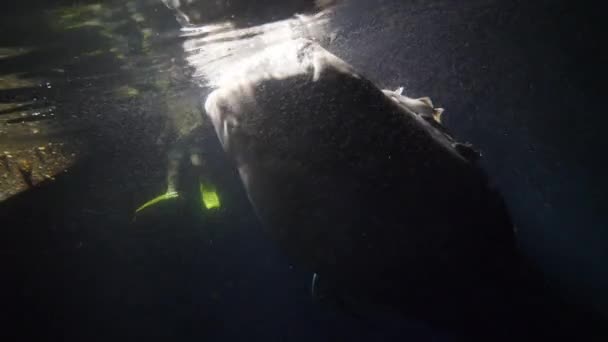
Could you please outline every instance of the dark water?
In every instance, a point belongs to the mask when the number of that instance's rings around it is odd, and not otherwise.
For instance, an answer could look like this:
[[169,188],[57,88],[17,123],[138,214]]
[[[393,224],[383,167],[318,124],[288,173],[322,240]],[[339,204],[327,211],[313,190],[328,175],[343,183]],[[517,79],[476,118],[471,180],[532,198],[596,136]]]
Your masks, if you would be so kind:
[[[290,341],[455,340],[449,332],[415,320],[389,316],[364,319],[317,304],[310,297],[311,275],[293,266],[262,231],[231,164],[224,157],[215,139],[194,119],[182,114],[209,91],[204,83],[216,75],[207,60],[197,62],[196,57],[214,50],[216,45],[199,41],[180,28],[189,23],[159,1],[29,1],[3,5],[0,27],[0,152],[13,156],[0,161],[0,194],[1,337],[5,340],[83,341],[132,340]],[[444,124],[463,140],[471,141],[484,153],[483,165],[504,194],[518,228],[523,251],[541,265],[554,290],[570,303],[582,330],[589,321],[608,318],[608,241],[603,132],[601,62],[602,14],[592,7],[561,1],[471,1],[459,4],[449,1],[351,1],[334,11],[318,33],[329,50],[350,63],[381,87],[394,88],[402,85],[411,96],[429,96],[446,111]],[[206,7],[196,2],[180,8],[194,27],[229,20],[235,31],[288,20],[296,13],[314,13],[314,7],[307,1],[279,2],[267,1],[255,5],[233,1],[223,7]],[[196,199],[197,170],[183,163],[178,181],[183,198],[158,205],[133,219],[136,207],[165,191],[170,156],[194,144],[204,144],[205,158],[215,161],[209,169],[222,197],[222,209],[214,212],[202,211]],[[243,34],[225,39],[237,48],[251,36]],[[25,161],[33,165],[31,188],[24,180]],[[193,45],[202,51],[183,51]],[[190,140],[192,134],[209,138]]]

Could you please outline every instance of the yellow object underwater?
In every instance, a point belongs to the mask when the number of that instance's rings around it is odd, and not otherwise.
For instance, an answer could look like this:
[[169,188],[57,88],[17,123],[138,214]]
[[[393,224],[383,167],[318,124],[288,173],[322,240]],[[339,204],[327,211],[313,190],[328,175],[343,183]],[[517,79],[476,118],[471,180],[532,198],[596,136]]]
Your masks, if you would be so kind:
[[208,210],[212,209],[216,209],[221,207],[221,203],[218,195],[216,189],[212,185],[200,183],[199,189],[200,189],[201,200],[201,204]]
[[136,209],[135,213],[137,213],[144,209],[149,207],[162,201],[163,201],[179,197],[178,193],[174,191],[171,191],[154,198],[151,200],[143,204],[143,205]]
[[[213,209],[217,209],[221,207],[221,203],[217,192],[214,186],[210,184],[206,184],[200,183],[199,187],[200,193],[200,199],[203,209],[209,210]],[[171,191],[156,197],[145,203],[139,207],[135,210],[135,214],[137,214],[141,211],[152,206],[161,202],[179,197],[179,193],[175,191]]]

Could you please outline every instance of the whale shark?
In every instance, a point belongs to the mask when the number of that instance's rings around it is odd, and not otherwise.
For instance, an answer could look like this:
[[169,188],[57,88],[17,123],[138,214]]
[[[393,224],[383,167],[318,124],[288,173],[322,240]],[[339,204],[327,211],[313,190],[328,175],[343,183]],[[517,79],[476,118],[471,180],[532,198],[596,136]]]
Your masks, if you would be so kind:
[[[339,293],[343,295],[341,302],[366,310],[390,310],[440,323],[457,324],[466,317],[483,320],[495,309],[496,297],[508,304],[511,295],[494,291],[497,287],[508,288],[517,273],[519,259],[514,226],[501,195],[492,185],[479,163],[481,155],[470,144],[457,141],[440,122],[441,108],[435,108],[429,98],[413,99],[402,94],[402,88],[395,91],[381,89],[347,63],[309,39],[296,39],[264,48],[224,73],[205,101],[205,111],[224,150],[237,169],[252,206],[266,230],[295,265],[313,274],[313,293]],[[324,288],[314,289],[321,278]]]

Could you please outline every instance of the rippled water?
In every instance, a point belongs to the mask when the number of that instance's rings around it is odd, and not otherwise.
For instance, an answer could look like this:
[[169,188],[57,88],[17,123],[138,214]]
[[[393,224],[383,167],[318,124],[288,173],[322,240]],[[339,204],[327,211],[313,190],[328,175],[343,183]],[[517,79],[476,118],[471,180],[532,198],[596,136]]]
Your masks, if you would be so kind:
[[[607,244],[605,206],[605,166],[600,165],[602,127],[595,115],[602,104],[594,67],[598,60],[592,14],[562,2],[505,3],[498,1],[473,1],[457,5],[449,1],[268,1],[258,3],[234,1],[42,1],[30,0],[3,6],[0,25],[0,253],[4,262],[3,292],[8,307],[0,316],[9,328],[0,332],[10,339],[73,340],[259,340],[282,341],[455,340],[449,332],[412,319],[382,316],[362,319],[352,312],[327,308],[310,299],[311,275],[293,265],[262,231],[233,167],[226,159],[202,112],[202,102],[212,89],[226,82],[244,61],[265,47],[299,38],[312,39],[346,61],[382,88],[404,87],[407,94],[430,97],[447,112],[443,123],[461,139],[473,142],[484,154],[484,168],[503,192],[518,227],[523,248],[541,266],[564,296],[588,311],[608,315]],[[218,210],[202,210],[199,189],[202,175],[211,177],[222,204]],[[181,197],[163,202],[135,214],[136,209],[154,197],[176,190]]]

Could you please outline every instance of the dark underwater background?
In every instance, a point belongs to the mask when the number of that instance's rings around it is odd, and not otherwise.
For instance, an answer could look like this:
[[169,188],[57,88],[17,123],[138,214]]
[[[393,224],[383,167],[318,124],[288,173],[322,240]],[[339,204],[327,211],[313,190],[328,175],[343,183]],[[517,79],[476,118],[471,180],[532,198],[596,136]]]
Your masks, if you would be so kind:
[[[451,333],[416,320],[387,315],[367,320],[317,304],[310,296],[311,275],[294,267],[263,231],[248,202],[237,175],[214,139],[205,140],[206,157],[215,161],[211,171],[223,201],[220,211],[203,211],[197,201],[195,170],[184,166],[180,180],[185,195],[134,216],[137,206],[164,192],[170,138],[162,138],[170,107],[167,99],[176,94],[203,98],[205,91],[171,74],[171,60],[184,60],[176,14],[160,1],[62,1],[22,0],[0,5],[0,154],[6,155],[0,162],[0,339],[10,341],[453,341]],[[444,124],[460,139],[471,142],[483,153],[483,167],[504,196],[518,229],[522,251],[542,268],[551,286],[577,313],[572,325],[608,320],[608,211],[604,129],[608,120],[604,114],[605,35],[603,12],[593,2],[472,0],[468,1],[350,0],[333,15],[329,24],[334,35],[327,49],[354,66],[382,88],[404,87],[408,96],[430,96],[439,107],[445,107]],[[242,27],[285,19],[313,9],[310,1],[231,2],[223,11],[202,11],[200,23],[226,17]],[[27,185],[29,167],[34,185]]]

